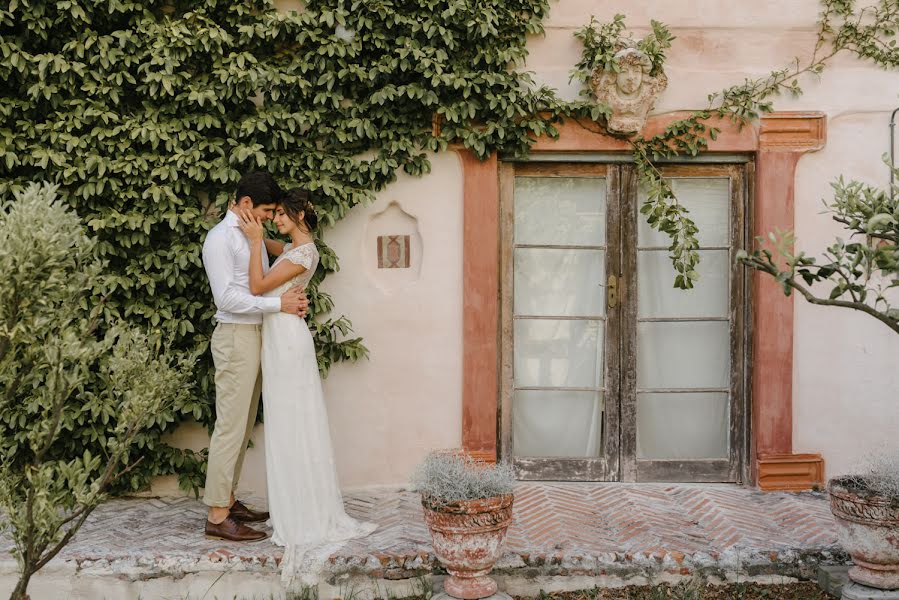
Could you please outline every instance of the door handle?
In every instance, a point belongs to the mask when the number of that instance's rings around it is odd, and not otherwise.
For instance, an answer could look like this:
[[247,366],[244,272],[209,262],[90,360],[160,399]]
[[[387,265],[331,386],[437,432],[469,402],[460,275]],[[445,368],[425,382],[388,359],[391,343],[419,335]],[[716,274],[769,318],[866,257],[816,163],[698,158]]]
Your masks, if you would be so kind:
[[615,275],[609,274],[607,281],[607,308],[611,309],[617,307],[618,295],[618,281]]

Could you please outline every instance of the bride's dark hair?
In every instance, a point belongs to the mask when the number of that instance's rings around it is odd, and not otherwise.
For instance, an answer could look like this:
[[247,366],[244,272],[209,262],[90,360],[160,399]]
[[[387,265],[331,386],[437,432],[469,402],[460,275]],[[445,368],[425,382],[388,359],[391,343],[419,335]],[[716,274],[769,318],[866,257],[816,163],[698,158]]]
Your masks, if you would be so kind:
[[298,224],[300,223],[300,213],[304,213],[302,220],[310,232],[316,229],[318,218],[311,200],[312,195],[309,190],[302,188],[291,188],[282,194],[281,199],[281,205],[284,211],[291,220]]

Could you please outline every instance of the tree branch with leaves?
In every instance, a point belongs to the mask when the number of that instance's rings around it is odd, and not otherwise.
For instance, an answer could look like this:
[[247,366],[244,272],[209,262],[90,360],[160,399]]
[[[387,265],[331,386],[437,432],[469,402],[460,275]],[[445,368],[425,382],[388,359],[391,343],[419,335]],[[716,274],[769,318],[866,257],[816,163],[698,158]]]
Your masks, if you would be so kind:
[[[898,186],[883,190],[855,181],[846,181],[841,177],[833,184],[834,198],[824,203],[833,220],[844,226],[850,234],[849,240],[838,239],[817,258],[794,250],[795,237],[792,232],[775,232],[758,239],[759,247],[752,252],[740,251],[737,259],[748,267],[770,275],[782,286],[786,296],[796,292],[815,305],[849,308],[869,315],[899,334],[899,213]],[[888,164],[895,176],[899,176],[899,170]]]

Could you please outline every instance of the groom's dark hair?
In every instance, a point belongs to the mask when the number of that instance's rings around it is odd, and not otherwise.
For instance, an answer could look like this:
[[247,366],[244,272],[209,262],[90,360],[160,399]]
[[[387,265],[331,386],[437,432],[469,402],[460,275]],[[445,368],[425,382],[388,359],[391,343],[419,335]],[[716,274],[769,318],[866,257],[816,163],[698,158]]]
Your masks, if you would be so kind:
[[268,172],[256,170],[246,173],[240,180],[237,187],[236,196],[236,201],[239,202],[245,196],[250,198],[254,207],[264,204],[279,204],[282,192],[274,178]]

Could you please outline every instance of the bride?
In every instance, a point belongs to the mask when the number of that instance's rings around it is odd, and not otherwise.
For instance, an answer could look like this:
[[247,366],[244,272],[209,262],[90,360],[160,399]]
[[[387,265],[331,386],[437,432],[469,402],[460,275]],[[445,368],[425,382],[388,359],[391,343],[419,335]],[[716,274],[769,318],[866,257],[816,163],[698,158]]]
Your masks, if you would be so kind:
[[[268,499],[274,543],[285,547],[282,563],[282,580],[287,587],[315,584],[327,557],[348,539],[369,535],[377,524],[356,521],[345,513],[336,473],[327,415],[312,337],[305,321],[292,314],[265,314],[263,322],[262,371]],[[284,193],[273,219],[280,233],[291,237],[291,243],[284,245],[264,238],[262,222],[248,212],[241,215],[240,227],[249,240],[251,251],[249,270],[250,289],[253,294],[277,297],[285,290],[298,285],[305,289],[317,268],[319,257],[312,235],[318,221],[307,190],[295,188]],[[264,240],[269,252],[279,256],[268,272],[263,274],[261,255]]]

